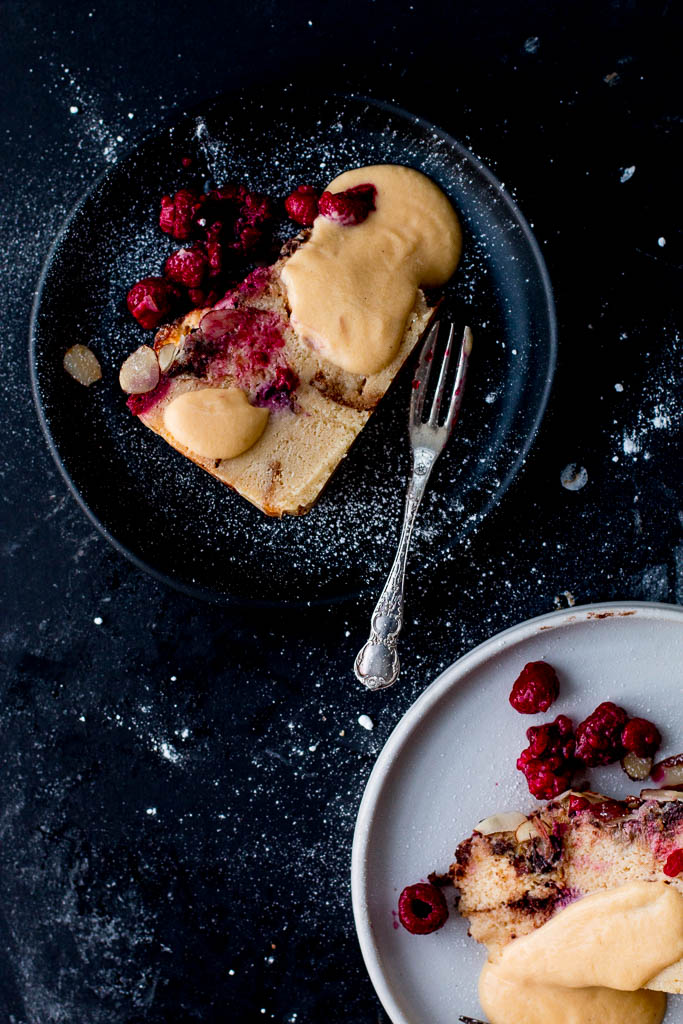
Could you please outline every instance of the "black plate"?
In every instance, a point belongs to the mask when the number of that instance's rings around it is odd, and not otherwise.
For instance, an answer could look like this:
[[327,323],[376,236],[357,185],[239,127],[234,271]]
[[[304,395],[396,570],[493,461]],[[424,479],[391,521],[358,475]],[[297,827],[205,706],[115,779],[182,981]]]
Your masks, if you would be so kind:
[[[187,592],[214,600],[243,603],[283,603],[342,599],[376,587],[388,567],[399,524],[408,456],[406,426],[410,370],[383,401],[315,508],[304,517],[271,520],[178,454],[129,415],[118,385],[118,368],[125,355],[150,337],[127,314],[124,295],[136,279],[158,271],[173,245],[157,228],[159,197],[209,172],[218,183],[233,178],[279,197],[304,180],[322,186],[346,168],[373,163],[403,163],[425,171],[452,197],[465,231],[464,256],[451,289],[457,322],[472,324],[475,346],[462,418],[434,476],[415,533],[413,566],[422,573],[433,570],[501,497],[528,450],[544,410],[555,365],[556,333],[553,299],[545,265],[529,227],[503,187],[471,153],[434,126],[395,107],[362,97],[330,96],[306,102],[287,92],[269,97],[256,93],[221,98],[145,143],[97,182],[65,223],[44,267],[31,324],[31,364],[36,405],[52,452],[71,489],[97,528],[135,564]],[[90,345],[101,360],[105,380],[85,390],[62,369],[63,352],[76,341]],[[193,169],[182,170],[181,159],[194,156]]]

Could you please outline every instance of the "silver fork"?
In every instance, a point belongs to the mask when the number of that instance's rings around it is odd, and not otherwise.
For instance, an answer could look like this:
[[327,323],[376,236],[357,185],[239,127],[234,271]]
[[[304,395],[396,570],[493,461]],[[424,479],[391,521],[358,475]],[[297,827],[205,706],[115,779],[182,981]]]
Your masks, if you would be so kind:
[[406,562],[415,519],[434,464],[444,448],[458,417],[472,343],[472,333],[469,327],[465,328],[459,356],[457,371],[444,424],[439,424],[455,330],[451,323],[433,401],[427,420],[423,420],[423,409],[441,323],[437,320],[429,330],[421,352],[413,383],[409,415],[409,433],[412,449],[412,471],[407,490],[403,523],[396,556],[383,590],[372,614],[370,637],[356,657],[354,669],[357,678],[371,690],[379,690],[392,685],[399,676],[400,663],[396,647],[403,620],[403,594]]

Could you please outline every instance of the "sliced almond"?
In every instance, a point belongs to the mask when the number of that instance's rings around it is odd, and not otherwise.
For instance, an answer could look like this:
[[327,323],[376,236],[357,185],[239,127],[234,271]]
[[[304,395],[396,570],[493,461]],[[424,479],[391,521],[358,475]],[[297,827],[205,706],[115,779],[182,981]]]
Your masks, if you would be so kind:
[[102,378],[101,366],[96,356],[87,346],[80,344],[75,344],[66,351],[63,360],[63,367],[74,379],[84,386],[88,386]]
[[683,754],[679,754],[663,760],[654,765],[651,776],[654,781],[670,788],[675,788],[679,786],[683,786]]
[[629,751],[621,761],[621,767],[631,780],[642,781],[649,777],[653,762],[652,757],[642,758]]
[[175,360],[178,352],[178,346],[172,343],[162,346],[158,353],[158,361],[161,372],[167,372],[170,368]]
[[640,794],[642,800],[655,800],[660,802],[679,801],[683,800],[683,792],[678,790],[664,789],[643,789]]
[[514,832],[521,824],[527,820],[526,816],[519,812],[506,812],[493,815],[478,823],[474,830],[482,835],[486,835],[503,832]]
[[160,374],[159,364],[156,354],[153,349],[147,346],[141,346],[124,361],[119,374],[119,380],[122,390],[129,394],[143,394],[152,390],[158,385]]
[[530,841],[535,838],[543,838],[543,834],[538,828],[536,824],[533,820],[529,819],[520,824],[515,833],[515,837],[517,842],[521,843]]

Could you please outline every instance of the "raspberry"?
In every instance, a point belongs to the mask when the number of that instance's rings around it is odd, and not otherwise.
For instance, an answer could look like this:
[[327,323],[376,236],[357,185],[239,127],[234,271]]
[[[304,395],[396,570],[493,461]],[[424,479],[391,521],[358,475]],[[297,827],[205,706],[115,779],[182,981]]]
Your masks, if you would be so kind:
[[133,286],[128,293],[127,298],[128,309],[142,327],[149,329],[156,328],[171,312],[178,298],[178,292],[174,285],[165,278],[152,276],[142,279]]
[[264,407],[279,408],[292,407],[292,395],[300,383],[298,376],[288,365],[277,367],[272,383],[261,386],[254,399],[254,405]]
[[319,210],[320,214],[333,221],[345,226],[356,225],[364,221],[375,208],[376,187],[371,184],[363,184],[336,194],[325,191],[319,199]]
[[675,877],[683,872],[683,849],[678,849],[669,855],[663,869],[664,873],[670,877]]
[[203,288],[189,288],[188,295],[192,308],[206,308],[214,306],[218,300],[220,296],[218,292],[213,290],[206,290]]
[[165,274],[169,279],[190,289],[199,289],[202,283],[208,266],[206,251],[200,245],[196,245],[189,248],[181,248],[167,259],[165,266]]
[[509,699],[510,705],[522,714],[534,714],[542,712],[546,712],[559,695],[559,681],[553,668],[545,662],[537,661],[526,664],[514,684]]
[[178,240],[186,240],[190,238],[193,232],[193,221],[200,204],[200,199],[196,193],[187,189],[180,189],[173,198],[167,195],[163,196],[161,201],[160,226],[163,231]]
[[620,759],[623,752],[621,734],[628,721],[628,716],[625,710],[611,702],[603,702],[576,729],[576,756],[587,766],[607,765]]
[[529,749],[534,757],[544,757],[557,756],[565,760],[571,760],[574,754],[574,739],[572,722],[566,715],[558,715],[554,722],[530,727],[526,734],[529,741]]
[[318,198],[315,189],[309,185],[301,185],[288,196],[284,203],[288,216],[297,223],[304,226],[311,226],[318,214]]
[[208,262],[208,268],[210,277],[216,277],[222,272],[224,256],[222,243],[215,240],[211,240],[206,242],[206,250]]
[[590,808],[590,802],[585,798],[572,794],[569,799],[569,814],[573,815]]
[[641,758],[653,757],[661,742],[661,735],[655,725],[642,718],[632,718],[624,727],[621,734],[621,742],[625,750],[634,754]]
[[442,927],[448,916],[448,911],[445,899],[441,890],[430,883],[421,882],[405,888],[400,895],[398,905],[398,914],[401,924],[412,934],[428,934],[437,930]]
[[528,747],[522,751],[517,761],[517,767],[526,777],[530,792],[538,799],[549,800],[557,796],[570,786],[575,767],[574,752],[575,744],[571,720],[567,716],[559,715],[554,722],[532,727],[527,730]]

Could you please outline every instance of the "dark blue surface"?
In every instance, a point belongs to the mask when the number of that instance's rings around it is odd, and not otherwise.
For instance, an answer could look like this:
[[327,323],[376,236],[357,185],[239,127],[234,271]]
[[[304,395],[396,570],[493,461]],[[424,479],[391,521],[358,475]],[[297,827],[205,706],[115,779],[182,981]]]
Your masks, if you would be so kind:
[[[244,9],[174,3],[138,6],[9,2],[2,10],[2,263],[3,544],[0,905],[0,1019],[20,1024],[184,1024],[189,1021],[374,1022],[383,1019],[358,953],[351,916],[348,874],[352,829],[364,782],[384,740],[406,707],[442,667],[496,630],[565,602],[622,598],[682,601],[680,340],[674,327],[682,241],[677,222],[677,33],[673,5],[665,3],[492,4],[447,11],[442,4],[254,4]],[[423,115],[463,141],[505,182],[536,231],[555,286],[560,324],[560,361],[549,412],[527,465],[504,500],[454,561],[427,575],[412,564],[401,683],[391,692],[370,696],[359,691],[349,668],[367,629],[369,603],[247,614],[198,603],[144,576],[107,545],[69,496],[45,446],[30,397],[26,344],[28,316],[41,263],[66,212],[97,175],[173,112],[226,90],[264,80],[277,89],[294,75],[320,87],[368,90]],[[577,492],[562,487],[559,475],[570,462],[586,467],[589,482]],[[372,717],[373,732],[357,725],[360,713]]]

